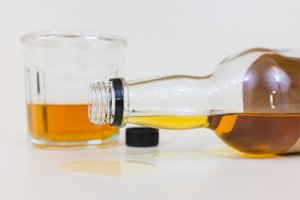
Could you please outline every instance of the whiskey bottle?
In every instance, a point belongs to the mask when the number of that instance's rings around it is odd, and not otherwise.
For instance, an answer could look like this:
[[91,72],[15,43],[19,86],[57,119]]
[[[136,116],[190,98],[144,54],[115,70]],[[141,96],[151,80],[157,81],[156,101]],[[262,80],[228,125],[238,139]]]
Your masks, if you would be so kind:
[[211,129],[227,144],[237,150],[251,154],[279,154],[293,151],[300,152],[300,52],[292,50],[274,50],[257,48],[245,51],[235,56],[229,57],[222,61],[217,67],[215,73],[204,77],[177,75],[133,81],[127,81],[122,78],[111,79],[107,82],[97,82],[90,85],[90,93],[89,116],[91,122],[99,125],[108,124],[118,127],[122,127],[129,123],[164,129],[188,129],[204,127]]

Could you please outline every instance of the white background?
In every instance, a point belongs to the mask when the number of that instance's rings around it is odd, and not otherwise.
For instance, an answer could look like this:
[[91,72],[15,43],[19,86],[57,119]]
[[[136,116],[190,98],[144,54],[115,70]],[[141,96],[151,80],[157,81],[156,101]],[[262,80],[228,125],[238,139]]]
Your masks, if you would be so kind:
[[[119,35],[127,39],[129,43],[126,60],[125,77],[129,79],[158,75],[175,74],[194,74],[203,75],[213,71],[214,66],[225,57],[233,53],[252,47],[287,48],[300,48],[300,0],[225,0],[124,0],[0,0],[0,121],[1,155],[5,155],[5,151],[12,152],[14,157],[4,169],[3,174],[6,181],[11,177],[15,178],[7,182],[13,185],[7,189],[2,188],[6,193],[2,199],[0,190],[0,200],[8,198],[11,191],[18,200],[22,197],[30,199],[41,199],[42,196],[31,194],[40,183],[45,183],[45,189],[41,186],[36,188],[46,190],[46,187],[56,189],[54,177],[60,178],[64,177],[76,181],[71,183],[64,179],[63,183],[73,185],[81,179],[74,176],[57,174],[51,167],[56,158],[46,153],[37,152],[28,147],[24,150],[26,130],[25,91],[24,87],[22,51],[19,39],[25,33],[38,30],[59,29],[72,29],[101,31]],[[228,157],[212,158],[220,166],[225,163],[225,172],[229,171],[234,174],[233,168],[237,170],[238,177],[234,178],[242,184],[230,182],[231,176],[222,174],[217,175],[211,170],[204,179],[209,180],[210,176],[214,176],[211,181],[198,183],[203,187],[208,183],[212,188],[217,186],[218,191],[222,190],[228,199],[243,199],[240,195],[249,195],[249,199],[258,199],[247,188],[251,187],[251,183],[255,184],[256,192],[261,194],[262,199],[294,199],[289,194],[299,197],[299,175],[295,167],[299,165],[299,161],[290,160],[262,161],[233,161]],[[101,199],[101,193],[96,193],[98,181],[92,177],[83,177],[87,184],[91,181],[93,190],[83,187],[85,192],[90,193],[90,198],[81,198],[84,194],[75,197],[76,192],[72,195],[71,190],[62,194],[62,198],[54,199],[66,199],[71,195],[73,199]],[[255,168],[263,164],[263,170],[258,175],[264,179],[256,183],[256,176],[251,175],[252,163]],[[208,199],[218,196],[218,192],[207,187],[201,197]],[[22,181],[32,190],[26,191],[18,181],[18,175],[21,179],[27,177]],[[46,179],[30,179],[36,176],[34,169],[40,170],[38,175],[44,175]],[[46,166],[45,162],[38,160],[43,158],[47,154],[51,164]],[[192,173],[184,184],[197,184],[196,180],[191,181]],[[196,192],[197,188],[183,188],[187,193]],[[201,162],[199,162],[199,174],[199,181],[205,173],[201,174]],[[176,193],[180,192],[173,183],[171,188]],[[241,170],[230,165],[230,162],[241,166]],[[263,189],[266,184],[274,184],[274,190],[270,187]],[[237,187],[240,191],[227,192],[233,187]],[[128,183],[123,180],[124,184],[116,184],[122,188]],[[269,166],[275,166],[272,172],[268,171]],[[193,164],[194,160],[182,161]],[[114,180],[109,179],[108,182],[114,185]],[[113,188],[108,188],[107,192],[113,192]],[[284,186],[289,180],[292,185]],[[91,154],[83,153],[92,157],[97,153]],[[272,179],[280,174],[277,181]],[[36,164],[36,169],[28,167]],[[17,174],[19,162],[21,169]],[[284,171],[290,171],[285,177]],[[53,199],[58,196],[52,193]],[[19,152],[23,152],[19,160]],[[15,136],[22,139],[14,140]],[[289,170],[288,165],[294,165]],[[21,163],[26,164],[25,169]],[[206,169],[211,168],[205,164]],[[208,158],[204,162],[210,162]],[[16,187],[14,192],[14,183]]]
[[156,75],[175,74],[206,74],[212,71],[214,66],[225,57],[233,53],[252,47],[260,46],[274,48],[300,48],[300,3],[296,0],[249,0],[245,1],[235,0],[218,1],[214,0],[205,1],[199,0],[24,0],[20,1],[14,0],[0,0],[0,90],[1,94],[0,105],[0,126],[9,128],[13,125],[16,129],[25,130],[25,104],[22,51],[19,39],[25,33],[38,30],[61,29],[96,30],[123,36],[129,41],[126,63],[125,77],[129,79]]

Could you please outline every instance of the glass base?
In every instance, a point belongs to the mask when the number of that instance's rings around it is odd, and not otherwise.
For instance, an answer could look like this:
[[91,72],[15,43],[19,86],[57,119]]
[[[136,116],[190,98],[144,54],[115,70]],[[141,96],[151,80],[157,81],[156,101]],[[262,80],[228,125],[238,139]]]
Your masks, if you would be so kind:
[[44,148],[71,149],[76,149],[80,148],[85,149],[89,149],[103,147],[115,145],[118,143],[119,139],[119,133],[117,133],[112,136],[113,137],[102,139],[91,140],[83,141],[75,141],[77,142],[71,141],[66,141],[62,142],[50,141],[41,139],[37,139],[30,136],[29,137],[29,141],[36,147],[40,148]]

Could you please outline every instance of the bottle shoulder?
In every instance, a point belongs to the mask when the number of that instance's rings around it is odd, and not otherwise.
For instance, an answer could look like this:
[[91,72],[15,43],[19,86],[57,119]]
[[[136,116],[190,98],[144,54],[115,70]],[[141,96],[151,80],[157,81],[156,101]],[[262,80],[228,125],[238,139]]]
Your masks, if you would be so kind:
[[262,113],[300,113],[300,53],[291,51],[275,51],[264,49],[252,49],[226,59],[219,65],[212,77],[212,86],[215,87],[214,92],[216,97],[214,104],[217,109],[226,110],[234,110],[239,112]]
[[267,112],[274,113],[272,112],[281,113],[296,113],[300,112],[300,57],[290,57],[275,53],[267,53],[262,55],[254,61],[247,71],[244,76],[243,82],[244,112]]

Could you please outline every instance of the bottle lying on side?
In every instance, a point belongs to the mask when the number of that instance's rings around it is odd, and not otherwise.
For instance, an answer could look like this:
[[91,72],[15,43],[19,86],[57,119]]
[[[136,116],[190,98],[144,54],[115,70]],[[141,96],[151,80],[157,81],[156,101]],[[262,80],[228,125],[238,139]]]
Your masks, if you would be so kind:
[[242,152],[253,154],[278,154],[295,151],[300,153],[300,51],[289,50],[251,49],[236,56],[227,58],[219,64],[215,72],[208,76],[202,77],[177,75],[136,81],[127,81],[122,78],[112,79],[107,83],[103,82],[91,83],[90,90],[89,118],[91,122],[101,125],[108,123],[114,126],[124,126],[129,123],[164,129],[188,129],[204,127],[214,130],[219,137],[228,145]]

